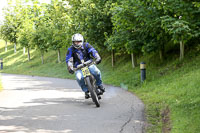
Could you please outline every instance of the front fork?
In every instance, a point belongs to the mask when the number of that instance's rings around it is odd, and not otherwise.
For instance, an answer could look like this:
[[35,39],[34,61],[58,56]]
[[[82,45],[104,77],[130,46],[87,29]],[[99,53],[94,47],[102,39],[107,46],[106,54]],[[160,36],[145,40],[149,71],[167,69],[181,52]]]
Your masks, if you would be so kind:
[[90,82],[93,88],[97,95],[98,92],[97,91],[96,80],[92,74],[90,76],[86,76],[84,79],[86,85],[87,85],[86,78],[88,77],[90,80]]

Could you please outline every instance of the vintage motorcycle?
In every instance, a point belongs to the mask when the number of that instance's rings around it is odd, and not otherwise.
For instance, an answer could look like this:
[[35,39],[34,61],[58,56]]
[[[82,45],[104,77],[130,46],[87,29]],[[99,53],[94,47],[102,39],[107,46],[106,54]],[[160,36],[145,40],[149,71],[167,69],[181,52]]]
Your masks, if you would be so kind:
[[96,107],[100,107],[100,101],[98,101],[102,98],[99,96],[98,95],[98,90],[96,84],[96,80],[92,74],[90,73],[89,68],[90,65],[95,64],[95,62],[90,60],[89,60],[86,62],[85,63],[82,59],[81,63],[82,61],[82,64],[78,65],[77,68],[74,68],[75,71],[80,70],[82,71],[84,78],[85,83],[88,88],[90,97],[92,98],[92,100],[96,105]]

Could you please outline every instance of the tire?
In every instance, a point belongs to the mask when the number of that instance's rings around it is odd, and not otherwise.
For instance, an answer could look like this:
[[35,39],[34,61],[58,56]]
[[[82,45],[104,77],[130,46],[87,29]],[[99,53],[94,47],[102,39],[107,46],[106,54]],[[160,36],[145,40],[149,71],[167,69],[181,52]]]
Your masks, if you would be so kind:
[[90,79],[92,77],[86,77],[86,83],[88,87],[88,89],[91,95],[91,97],[93,101],[96,105],[96,107],[100,107],[100,104],[97,94],[96,94],[94,86],[91,84]]

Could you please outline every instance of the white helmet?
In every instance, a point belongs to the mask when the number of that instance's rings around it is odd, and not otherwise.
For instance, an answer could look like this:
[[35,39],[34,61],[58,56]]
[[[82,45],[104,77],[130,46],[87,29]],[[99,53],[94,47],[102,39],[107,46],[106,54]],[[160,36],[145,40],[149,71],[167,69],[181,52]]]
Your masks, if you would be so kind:
[[[72,44],[76,49],[80,48],[83,44],[84,39],[82,35],[78,33],[77,33],[73,35],[72,38]],[[75,44],[76,43],[73,42],[80,42]]]

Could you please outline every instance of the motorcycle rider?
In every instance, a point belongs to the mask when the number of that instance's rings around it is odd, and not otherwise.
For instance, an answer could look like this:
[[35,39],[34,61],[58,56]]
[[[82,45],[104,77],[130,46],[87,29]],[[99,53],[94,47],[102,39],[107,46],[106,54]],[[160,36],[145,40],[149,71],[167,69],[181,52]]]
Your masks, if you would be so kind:
[[[92,59],[92,56],[95,60],[95,63],[98,64],[101,62],[101,58],[98,53],[89,43],[85,42],[84,43],[84,39],[82,35],[78,33],[77,33],[72,36],[72,44],[68,49],[66,56],[66,61],[69,73],[73,74],[74,72],[73,68],[75,68],[80,64],[82,64],[83,59],[84,61],[85,62]],[[97,66],[93,64],[89,66],[89,69],[92,75],[95,77],[96,81],[97,88],[99,91],[98,90],[98,95],[102,95],[105,91],[105,89],[102,84],[101,74],[100,70],[96,67]],[[89,97],[89,92],[87,87],[85,84],[83,75],[81,70],[77,70],[75,73],[76,77],[76,79],[79,85],[85,93],[85,98],[88,99]]]

